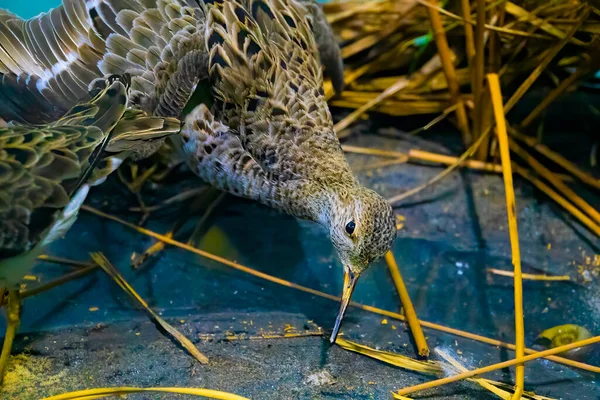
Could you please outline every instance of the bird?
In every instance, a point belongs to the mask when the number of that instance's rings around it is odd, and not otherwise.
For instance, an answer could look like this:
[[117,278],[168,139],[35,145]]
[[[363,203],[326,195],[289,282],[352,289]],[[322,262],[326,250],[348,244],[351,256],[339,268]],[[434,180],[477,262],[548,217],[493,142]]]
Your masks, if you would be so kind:
[[[0,360],[0,380],[7,364],[13,339],[19,323],[20,298],[19,285],[22,279],[31,269],[46,245],[63,236],[75,222],[80,208],[92,187],[100,184],[128,157],[139,158],[146,144],[179,132],[180,124],[178,119],[147,116],[144,111],[128,109],[127,76],[110,76],[103,82],[97,81],[90,91],[90,99],[79,103],[55,121],[42,125],[11,123],[0,129],[0,285],[8,295],[7,330]],[[3,76],[5,80],[18,77]]]
[[[343,61],[334,34],[319,5],[311,0],[64,0],[62,6],[28,21],[0,13],[0,71],[10,71],[21,77],[18,88],[5,88],[0,82],[0,116],[6,120],[47,118],[68,107],[86,85],[108,74],[130,73],[131,77],[130,107],[158,116],[178,118],[182,124],[181,134],[171,137],[191,170],[211,185],[234,195],[251,199],[299,218],[314,221],[326,228],[343,266],[344,278],[340,308],[330,339],[334,343],[358,278],[370,264],[389,250],[397,234],[392,208],[380,195],[360,184],[347,163],[335,132],[323,88],[323,65],[337,93],[344,89]],[[34,118],[23,112],[38,102],[41,112]]]
[[319,62],[318,47],[302,3],[282,0],[225,1],[206,5],[206,46],[209,53],[208,69],[209,84],[213,94],[212,111],[204,103],[196,107],[186,118],[180,137],[188,165],[198,175],[211,184],[230,193],[255,200],[299,218],[317,222],[326,228],[344,268],[344,282],[340,309],[330,339],[331,344],[335,341],[357,280],[370,264],[389,250],[397,232],[392,207],[382,196],[360,184],[348,165],[333,126],[332,118],[323,91],[323,77]]

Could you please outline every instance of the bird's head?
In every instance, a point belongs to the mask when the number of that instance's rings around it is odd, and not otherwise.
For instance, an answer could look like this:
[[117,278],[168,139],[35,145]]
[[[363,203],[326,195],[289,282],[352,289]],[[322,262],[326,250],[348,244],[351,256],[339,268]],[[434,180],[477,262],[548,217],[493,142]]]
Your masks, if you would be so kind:
[[389,203],[377,193],[360,185],[350,190],[338,190],[331,200],[327,222],[332,243],[336,249],[344,268],[344,282],[340,309],[330,341],[335,342],[340,326],[354,288],[359,277],[368,267],[370,263],[382,256],[389,250],[396,236],[396,228],[393,210]]

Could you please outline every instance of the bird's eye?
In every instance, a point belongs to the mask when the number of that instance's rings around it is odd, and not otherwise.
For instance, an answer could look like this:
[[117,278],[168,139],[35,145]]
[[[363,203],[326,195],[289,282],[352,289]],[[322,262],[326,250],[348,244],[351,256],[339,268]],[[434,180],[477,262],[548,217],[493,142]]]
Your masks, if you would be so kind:
[[346,232],[350,235],[352,235],[354,232],[356,226],[354,221],[350,221],[346,224],[345,228]]

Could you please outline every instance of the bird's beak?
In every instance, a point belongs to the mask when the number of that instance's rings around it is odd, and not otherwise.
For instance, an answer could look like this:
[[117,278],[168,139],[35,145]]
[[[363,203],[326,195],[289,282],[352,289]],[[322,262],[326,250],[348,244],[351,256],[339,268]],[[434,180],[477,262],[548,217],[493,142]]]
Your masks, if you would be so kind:
[[343,318],[350,301],[353,291],[355,287],[360,274],[352,271],[349,267],[345,266],[344,269],[344,279],[343,290],[341,300],[341,304],[340,308],[330,340],[331,344],[335,343],[341,324]]

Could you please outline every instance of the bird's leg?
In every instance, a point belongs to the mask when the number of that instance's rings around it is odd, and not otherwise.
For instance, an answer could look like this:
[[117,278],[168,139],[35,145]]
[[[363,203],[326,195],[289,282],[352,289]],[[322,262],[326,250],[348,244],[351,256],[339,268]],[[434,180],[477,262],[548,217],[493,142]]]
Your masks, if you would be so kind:
[[201,234],[205,233],[206,224],[209,219],[214,211],[218,206],[224,198],[226,194],[222,192],[218,191],[215,198],[212,199],[208,202],[204,213],[198,222],[194,230],[187,243],[187,244],[195,246],[196,248]]
[[[184,215],[176,220],[171,229],[167,232],[164,235],[170,238],[176,237],[185,224],[189,220],[191,216],[197,214],[200,209],[205,208],[208,209],[203,217],[202,216],[201,222],[206,219],[206,214],[209,208],[213,207],[212,203],[207,207],[206,192],[210,197],[215,189],[209,186],[204,188],[194,196],[191,202],[186,203]],[[141,269],[146,262],[152,257],[156,257],[165,247],[165,243],[160,240],[149,247],[142,253],[138,255],[134,254],[131,260],[131,264],[134,269]]]
[[7,326],[2,351],[0,358],[0,385],[4,379],[5,369],[9,360],[12,348],[13,341],[20,323],[20,313],[21,303],[20,294],[18,289],[8,289],[7,318]]
[[120,168],[117,170],[118,176],[122,183],[126,185],[131,192],[135,195],[141,210],[143,214],[141,219],[138,225],[142,225],[146,220],[150,214],[144,202],[140,192],[145,182],[150,178],[157,168],[157,164],[155,164],[141,174],[138,175],[138,171],[139,167],[136,163],[130,164],[131,177],[131,181],[127,181],[123,175]]

